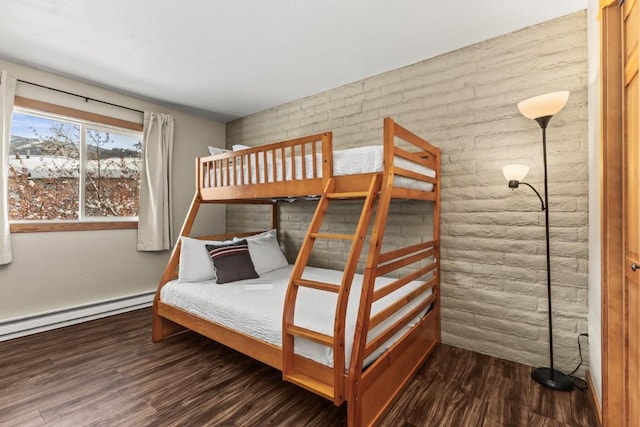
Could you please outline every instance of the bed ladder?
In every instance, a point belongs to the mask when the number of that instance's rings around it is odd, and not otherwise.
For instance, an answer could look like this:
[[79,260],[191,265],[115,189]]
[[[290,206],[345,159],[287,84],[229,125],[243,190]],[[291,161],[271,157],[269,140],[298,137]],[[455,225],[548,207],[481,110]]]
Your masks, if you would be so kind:
[[[335,405],[340,405],[345,399],[345,356],[344,351],[346,310],[352,282],[376,201],[381,187],[382,175],[378,173],[373,175],[368,190],[355,192],[335,192],[335,180],[330,178],[325,187],[294,265],[286,294],[283,318],[283,363],[282,367],[283,379],[323,396],[333,401]],[[335,315],[333,336],[332,336],[294,325],[295,304],[299,287],[305,287],[338,294]],[[352,244],[344,268],[344,272],[340,285],[303,279],[302,275],[310,257],[316,239],[332,239],[351,240]],[[319,232],[331,200],[364,199],[363,208],[354,235],[321,233]],[[321,370],[298,368],[295,362],[294,343],[297,336],[332,348],[334,357],[333,376],[330,380],[327,375],[322,375]]]

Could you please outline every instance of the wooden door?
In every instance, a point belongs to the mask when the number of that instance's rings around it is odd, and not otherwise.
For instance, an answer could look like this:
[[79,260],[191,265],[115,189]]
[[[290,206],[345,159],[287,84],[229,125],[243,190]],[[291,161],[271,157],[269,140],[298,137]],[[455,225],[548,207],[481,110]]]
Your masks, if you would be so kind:
[[603,402],[603,426],[640,427],[640,266],[640,179],[639,175],[640,165],[640,86],[638,72],[638,43],[640,32],[640,8],[635,0],[605,0],[602,4],[602,125],[603,187],[602,234],[603,272],[602,292]]
[[639,225],[640,207],[640,181],[639,177],[640,163],[640,135],[639,130],[640,108],[640,92],[638,72],[638,42],[640,31],[640,7],[636,1],[628,1],[623,4],[623,68],[624,72],[623,147],[624,180],[623,185],[623,225],[622,232],[624,241],[623,290],[623,347],[622,356],[624,369],[623,386],[624,395],[623,422],[625,426],[640,426],[640,355],[639,351],[640,333],[640,229]]

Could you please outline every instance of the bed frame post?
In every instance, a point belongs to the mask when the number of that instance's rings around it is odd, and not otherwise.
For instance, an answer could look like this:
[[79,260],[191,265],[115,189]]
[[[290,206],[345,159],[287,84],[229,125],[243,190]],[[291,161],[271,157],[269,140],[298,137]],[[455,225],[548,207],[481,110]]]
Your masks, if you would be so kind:
[[273,201],[271,207],[271,229],[278,229],[278,224],[279,220],[278,213],[278,201]]
[[[440,293],[441,277],[440,263],[441,255],[440,222],[441,196],[441,181],[439,177],[441,176],[441,150],[436,147],[437,155],[437,161],[435,165],[436,175],[438,179],[437,183],[434,183],[434,189],[436,193],[436,198],[434,202],[433,217],[433,239],[435,242],[435,255],[437,280],[434,288],[436,295],[436,307],[437,325],[441,324],[441,291]],[[441,326],[436,327],[436,333],[437,341],[441,343]]]
[[332,136],[332,132],[326,132],[322,134],[322,145],[321,143],[322,151],[322,189],[326,188],[329,179],[333,177],[333,157]]
[[[165,283],[176,278],[176,272],[180,258],[181,240],[178,239],[173,249],[157,290],[154,297],[152,320],[152,341],[157,342],[180,331],[185,329],[185,328],[159,316],[157,312],[157,306],[160,299],[160,292]],[[189,211],[181,229],[180,236],[189,236],[202,201],[199,192],[197,191],[191,204]]]

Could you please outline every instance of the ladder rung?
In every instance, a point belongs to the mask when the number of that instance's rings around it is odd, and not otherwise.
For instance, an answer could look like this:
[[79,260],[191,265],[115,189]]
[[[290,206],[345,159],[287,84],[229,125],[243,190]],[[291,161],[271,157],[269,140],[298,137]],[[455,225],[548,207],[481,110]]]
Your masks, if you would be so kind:
[[347,240],[354,240],[356,236],[354,235],[342,234],[320,233],[311,233],[311,237],[314,238],[338,239]]
[[333,401],[334,395],[334,387],[331,385],[302,373],[296,371],[292,371],[284,376],[286,380],[290,382],[322,396]]
[[297,326],[293,325],[289,325],[285,331],[291,335],[292,335],[307,339],[326,346],[333,346],[333,337],[321,333]]
[[369,192],[367,191],[362,191],[360,192],[351,192],[331,193],[327,193],[325,196],[329,199],[347,199],[364,198],[368,196]]
[[295,285],[326,291],[337,293],[340,289],[340,286],[335,284],[304,279],[294,279],[293,282]]

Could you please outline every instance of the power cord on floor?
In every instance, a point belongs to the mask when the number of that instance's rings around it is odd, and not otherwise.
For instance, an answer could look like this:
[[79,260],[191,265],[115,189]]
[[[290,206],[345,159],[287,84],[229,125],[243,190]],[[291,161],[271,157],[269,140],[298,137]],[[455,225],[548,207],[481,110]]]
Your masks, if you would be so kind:
[[580,361],[578,365],[574,370],[567,374],[571,380],[575,388],[580,389],[578,390],[585,391],[588,387],[586,381],[574,375],[582,365],[583,363],[582,351],[581,346],[580,337],[584,336],[588,338],[588,333],[580,333],[577,338],[579,353]]

